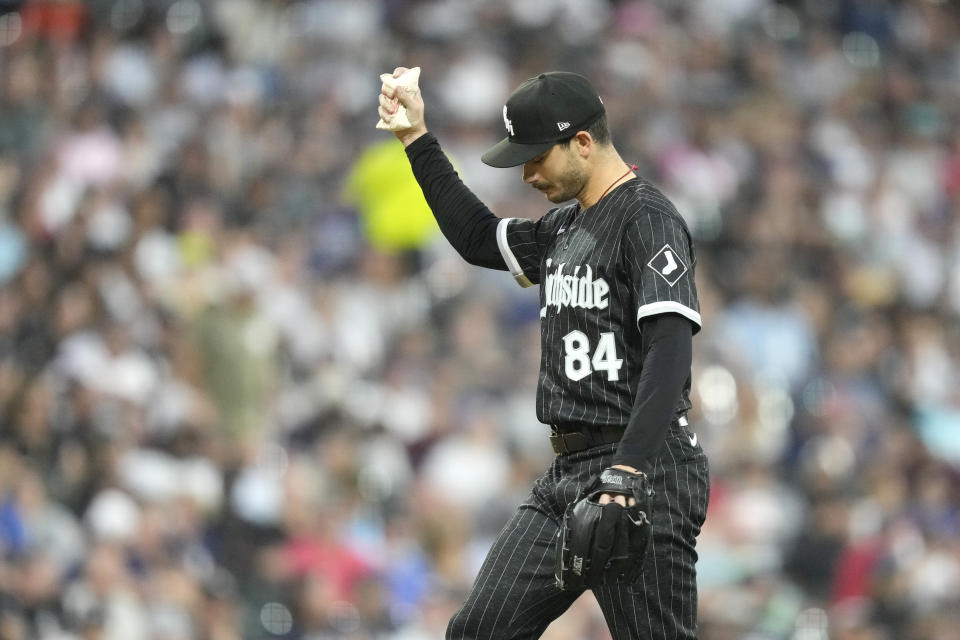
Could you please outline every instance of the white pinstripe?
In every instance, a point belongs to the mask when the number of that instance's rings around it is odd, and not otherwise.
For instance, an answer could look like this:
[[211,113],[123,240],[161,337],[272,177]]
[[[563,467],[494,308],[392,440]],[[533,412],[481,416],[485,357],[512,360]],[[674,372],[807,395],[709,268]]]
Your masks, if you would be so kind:
[[[509,590],[508,588],[507,596],[502,604],[497,616],[494,620],[493,626],[495,627],[501,616],[506,605],[509,600],[509,594],[513,589],[520,574],[515,574]],[[524,557],[524,561],[529,557],[532,550],[532,545],[527,551],[527,553]],[[540,529],[538,532],[538,536],[542,533],[543,529],[546,525],[546,520],[541,525]]]
[[[616,588],[618,602],[620,611],[618,615],[614,618],[615,622],[615,627],[614,634],[619,637],[620,633],[620,621],[624,618],[626,610],[623,600],[624,593],[627,588]],[[614,591],[614,587],[607,587],[610,591]]]
[[[535,573],[539,571],[542,566],[545,559],[553,555],[548,547],[541,555],[541,558],[536,567]],[[532,583],[529,581],[523,593],[518,600],[518,602],[522,602],[525,598]],[[518,609],[511,618],[510,621],[511,627],[519,612]]]
[[[685,465],[684,472],[687,490],[688,501],[692,504],[693,499],[690,490],[689,465]],[[691,615],[693,612],[692,610],[695,605],[684,600],[682,604],[681,615],[684,619],[690,621],[690,625],[692,628],[694,618],[692,614],[688,619],[685,614],[687,604],[689,604],[691,608]],[[683,510],[688,513],[691,512],[689,508]],[[691,536],[695,539],[695,536]]]
[[[490,575],[487,575],[484,580],[483,585],[476,584],[474,588],[478,587],[482,590],[486,585],[490,578]],[[498,564],[500,556],[503,551],[502,547],[493,561],[493,564]],[[472,613],[475,602],[466,613],[468,617]],[[501,536],[502,534],[505,532],[501,532]]]
[[[478,627],[482,627],[483,622],[490,604],[489,600],[485,605],[478,622]],[[519,548],[515,546],[508,557],[507,561],[508,565],[510,560]],[[503,575],[499,575],[497,582],[494,586],[494,591],[499,588]],[[534,519],[530,517],[530,521],[523,533],[526,534],[532,525],[533,525]],[[501,612],[503,607],[506,603],[506,598],[503,604],[501,602]],[[498,612],[498,618],[500,613]]]
[[[656,585],[655,591],[657,595],[658,611],[663,611],[663,605],[661,596],[662,592],[660,585],[659,567],[654,562],[654,578]],[[669,508],[669,497],[666,491],[665,477],[666,471],[661,457],[659,463],[664,475],[664,495],[667,499],[668,508],[667,512],[670,520],[670,531],[674,530],[673,518]],[[666,630],[664,617],[661,613],[660,618],[662,633],[662,637],[666,639]],[[655,544],[656,536],[652,536],[651,552],[656,558],[656,549]],[[664,448],[669,452],[669,446]]]

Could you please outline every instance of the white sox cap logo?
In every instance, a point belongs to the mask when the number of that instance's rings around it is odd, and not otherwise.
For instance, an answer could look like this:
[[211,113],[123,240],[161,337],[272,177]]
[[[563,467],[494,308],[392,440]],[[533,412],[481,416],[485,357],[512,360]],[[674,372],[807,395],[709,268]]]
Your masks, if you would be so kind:
[[503,108],[503,118],[505,127],[508,133],[511,137],[515,136],[512,120],[508,118],[507,106],[505,105]]
[[668,243],[646,264],[651,268],[671,286],[675,285],[687,271],[687,266]]

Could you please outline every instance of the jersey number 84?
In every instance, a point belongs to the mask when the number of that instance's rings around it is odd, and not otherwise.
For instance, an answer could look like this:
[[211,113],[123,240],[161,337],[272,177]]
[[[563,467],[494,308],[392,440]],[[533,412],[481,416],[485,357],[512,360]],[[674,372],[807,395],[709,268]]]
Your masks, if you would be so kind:
[[565,335],[562,339],[564,344],[565,358],[564,370],[567,377],[574,381],[579,381],[594,371],[606,371],[608,381],[618,381],[623,360],[617,357],[615,340],[613,332],[602,332],[591,356],[591,346],[589,338],[583,332],[576,330]]

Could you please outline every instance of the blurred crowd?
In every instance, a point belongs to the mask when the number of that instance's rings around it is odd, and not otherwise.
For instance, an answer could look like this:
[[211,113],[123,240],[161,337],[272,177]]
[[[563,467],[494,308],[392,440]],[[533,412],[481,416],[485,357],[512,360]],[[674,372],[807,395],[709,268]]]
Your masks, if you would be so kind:
[[[501,216],[539,217],[549,204],[521,183],[519,172],[482,166],[479,153],[502,135],[499,109],[515,84],[545,69],[586,73],[601,90],[619,151],[672,198],[695,234],[704,329],[695,341],[692,423],[712,461],[712,501],[699,546],[701,640],[948,640],[960,627],[960,12],[948,0],[44,0],[0,1],[0,639],[229,640],[260,638],[424,640],[438,637],[464,595],[492,538],[552,456],[533,404],[539,355],[537,299],[505,274],[469,268],[438,237],[394,137],[374,129],[380,73],[419,65],[428,121],[470,186]],[[610,636],[589,593],[546,632],[548,640],[601,640]]]

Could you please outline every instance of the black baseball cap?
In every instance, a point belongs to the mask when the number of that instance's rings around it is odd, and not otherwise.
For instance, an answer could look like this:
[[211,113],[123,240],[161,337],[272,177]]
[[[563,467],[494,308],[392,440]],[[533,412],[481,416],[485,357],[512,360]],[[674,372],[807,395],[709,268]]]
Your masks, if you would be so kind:
[[597,91],[584,76],[571,72],[553,71],[538,75],[523,82],[509,97],[503,111],[504,124],[507,130],[508,136],[486,151],[481,158],[484,163],[494,167],[505,168],[524,164],[546,151],[558,141],[569,137],[593,123],[605,110]]

